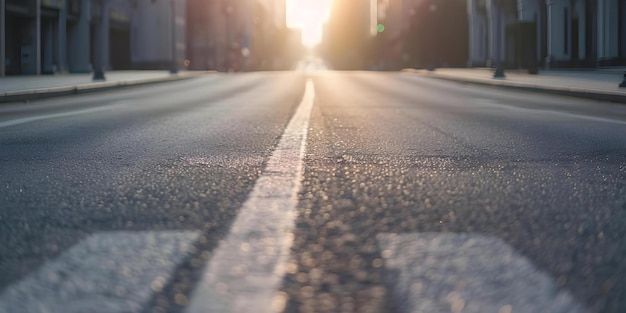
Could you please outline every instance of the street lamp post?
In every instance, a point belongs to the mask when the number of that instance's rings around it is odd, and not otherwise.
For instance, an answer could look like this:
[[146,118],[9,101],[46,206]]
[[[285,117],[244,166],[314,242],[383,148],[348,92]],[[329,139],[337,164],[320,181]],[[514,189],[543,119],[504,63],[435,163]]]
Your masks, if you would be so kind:
[[178,48],[177,50],[176,33],[176,27],[177,29],[176,21],[175,0],[171,0],[170,2],[171,6],[171,30],[172,36],[171,34],[172,42],[172,58],[170,68],[170,73],[173,74],[177,74],[178,72],[177,55]]

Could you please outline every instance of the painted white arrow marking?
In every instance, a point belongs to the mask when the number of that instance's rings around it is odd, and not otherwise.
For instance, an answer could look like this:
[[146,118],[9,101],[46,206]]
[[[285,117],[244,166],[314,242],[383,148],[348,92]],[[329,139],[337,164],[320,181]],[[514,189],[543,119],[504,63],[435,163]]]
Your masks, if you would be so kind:
[[0,313],[7,313],[82,313],[86,312],[99,313],[121,313],[142,312],[155,292],[160,291],[171,278],[172,273],[188,254],[192,253],[192,244],[198,239],[199,233],[171,231],[159,232],[105,232],[93,234],[28,276],[22,280],[8,287],[0,296]]
[[434,233],[398,234],[379,234],[378,239],[380,248],[385,259],[385,268],[389,271],[391,278],[389,284],[392,296],[400,312],[458,313],[581,313],[586,311],[567,292],[559,290],[551,277],[535,268],[528,259],[518,254],[509,246],[500,239],[474,234]]

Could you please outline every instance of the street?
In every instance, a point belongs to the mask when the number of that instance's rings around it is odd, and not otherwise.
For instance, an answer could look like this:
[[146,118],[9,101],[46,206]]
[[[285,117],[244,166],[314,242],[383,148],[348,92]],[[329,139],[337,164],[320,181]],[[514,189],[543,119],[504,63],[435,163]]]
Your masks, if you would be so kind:
[[[209,75],[180,81],[30,102],[0,105],[0,313],[19,312],[441,312],[626,312],[626,105],[442,81],[408,73],[312,71]],[[243,300],[232,295],[240,291],[246,294]]]

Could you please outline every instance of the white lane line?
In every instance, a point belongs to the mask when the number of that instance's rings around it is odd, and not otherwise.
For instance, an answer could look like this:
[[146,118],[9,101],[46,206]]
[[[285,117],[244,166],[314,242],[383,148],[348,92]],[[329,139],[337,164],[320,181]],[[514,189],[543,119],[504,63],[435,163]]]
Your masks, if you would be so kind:
[[620,124],[625,125],[626,121],[619,120],[608,118],[584,115],[574,113],[557,111],[553,110],[537,109],[518,107],[518,106],[502,104],[490,99],[473,99],[474,102],[480,105],[485,105],[507,109],[512,111],[516,111],[529,113],[550,114],[562,117],[573,118],[591,121],[595,122],[608,123]]
[[281,298],[276,296],[286,270],[286,265],[293,240],[293,231],[296,216],[297,196],[300,189],[303,172],[303,161],[310,117],[315,95],[313,83],[307,80],[304,96],[295,114],[286,128],[261,177],[257,180],[251,193],[234,222],[227,238],[221,242],[204,271],[203,275],[192,295],[186,313],[229,312],[272,312],[280,310],[272,300]]
[[92,113],[101,111],[112,110],[117,106],[123,105],[129,103],[124,101],[117,101],[109,105],[86,109],[78,110],[67,112],[33,116],[21,118],[5,121],[0,122],[0,128],[18,125],[43,120],[71,116]]
[[380,234],[377,239],[385,261],[385,266],[394,282],[390,282],[391,293],[400,312],[463,313],[507,312],[522,313],[554,313],[558,312],[579,313],[585,312],[584,308],[575,302],[571,295],[564,291],[559,291],[556,284],[551,277],[535,268],[531,262],[517,253],[500,239],[474,234],[434,233],[402,234]]
[[105,232],[93,234],[68,250],[22,280],[8,287],[0,296],[0,313],[54,313],[58,312],[71,313],[121,313],[142,312],[148,304],[154,292],[158,292],[171,278],[172,273],[188,254],[193,253],[192,244],[200,237],[198,232],[165,231],[161,232],[121,232]]

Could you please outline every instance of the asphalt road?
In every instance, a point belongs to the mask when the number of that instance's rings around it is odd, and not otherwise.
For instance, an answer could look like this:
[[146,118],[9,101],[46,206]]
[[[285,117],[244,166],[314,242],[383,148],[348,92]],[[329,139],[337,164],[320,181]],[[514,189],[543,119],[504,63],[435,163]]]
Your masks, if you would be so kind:
[[[151,86],[0,107],[0,296],[92,235],[101,233],[182,231],[196,232],[191,253],[172,266],[172,275],[151,293],[144,312],[182,312],[218,244],[225,238],[302,100],[307,79],[313,82],[315,98],[310,115],[289,263],[279,292],[286,301],[285,312],[405,312],[407,308],[397,286],[401,278],[384,264],[392,263],[381,247],[381,234],[414,235],[430,238],[440,233],[478,235],[499,240],[555,282],[557,290],[569,294],[587,312],[626,312],[626,141],[626,106],[578,99],[508,91],[439,81],[405,73],[331,72],[285,72],[211,76]],[[416,270],[430,262],[417,259],[412,266]]]

